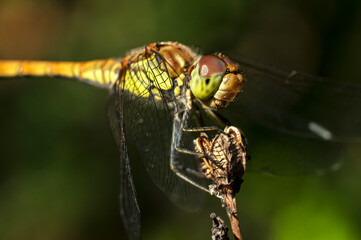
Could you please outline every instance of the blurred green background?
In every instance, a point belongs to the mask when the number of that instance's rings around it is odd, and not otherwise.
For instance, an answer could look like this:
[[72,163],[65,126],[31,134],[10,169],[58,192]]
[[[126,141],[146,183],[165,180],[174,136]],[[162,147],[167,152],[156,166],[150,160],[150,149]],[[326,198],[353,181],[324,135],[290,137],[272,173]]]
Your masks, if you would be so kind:
[[[284,1],[280,0],[238,1],[225,0],[179,1],[156,0],[152,1],[70,0],[1,0],[0,5],[0,59],[89,60],[99,58],[122,57],[131,49],[156,41],[171,40],[202,48],[205,52],[227,50],[280,66],[344,81],[360,81],[361,31],[361,2],[348,0]],[[119,156],[107,124],[106,113],[107,92],[77,82],[45,79],[21,79],[0,81],[0,239],[126,239],[118,211],[118,167]],[[339,171],[320,176],[296,177],[279,177],[247,173],[238,200],[241,228],[245,239],[268,239],[272,240],[293,239],[361,239],[361,166],[359,145],[348,145],[344,151],[344,165]],[[211,222],[208,215],[212,212],[225,216],[218,200],[208,196],[205,205],[199,213],[187,213],[173,206],[163,194],[150,181],[141,165],[136,162],[133,166],[142,213],[143,239],[210,239]]]

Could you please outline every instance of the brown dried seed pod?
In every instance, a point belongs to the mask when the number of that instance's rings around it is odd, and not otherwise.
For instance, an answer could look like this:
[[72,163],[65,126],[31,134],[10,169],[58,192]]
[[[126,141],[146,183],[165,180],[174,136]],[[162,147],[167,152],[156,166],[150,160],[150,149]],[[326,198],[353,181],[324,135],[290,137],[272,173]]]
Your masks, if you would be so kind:
[[226,189],[232,190],[236,194],[239,190],[240,185],[242,181],[242,177],[246,168],[246,161],[247,155],[246,150],[246,146],[243,134],[236,127],[225,127],[224,133],[217,134],[211,141],[206,134],[202,133],[200,137],[195,140],[195,150],[198,152],[205,153],[206,156],[202,156],[199,160],[198,165],[199,170],[209,179],[215,184],[218,191],[222,191]]
[[198,169],[204,174],[206,178],[210,179],[212,183],[209,187],[212,193],[218,196],[220,196],[227,209],[227,213],[231,223],[232,230],[236,239],[242,239],[239,226],[235,195],[238,193],[246,167],[247,152],[246,151],[246,141],[241,131],[235,127],[225,127],[224,132],[217,134],[211,141],[205,133],[202,133],[195,141],[195,151],[206,154],[198,159]]

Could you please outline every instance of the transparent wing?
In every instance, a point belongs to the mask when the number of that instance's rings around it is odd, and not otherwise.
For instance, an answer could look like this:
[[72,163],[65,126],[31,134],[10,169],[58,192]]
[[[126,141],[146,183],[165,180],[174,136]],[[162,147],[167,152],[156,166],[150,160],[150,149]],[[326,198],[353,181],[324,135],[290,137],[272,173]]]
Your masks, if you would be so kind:
[[245,88],[236,101],[229,106],[230,109],[237,109],[239,114],[229,114],[232,123],[243,129],[250,143],[250,148],[256,143],[268,139],[273,143],[267,145],[267,149],[259,150],[263,146],[258,146],[251,157],[260,156],[249,163],[257,171],[265,171],[278,174],[294,174],[317,173],[331,168],[335,168],[342,159],[342,142],[349,141],[361,141],[361,85],[336,82],[293,71],[284,71],[255,62],[245,58],[237,58],[240,68],[244,70],[246,78]]
[[109,124],[114,138],[116,143],[119,148],[120,152],[120,187],[119,196],[120,208],[120,212],[124,226],[130,240],[139,240],[141,236],[141,228],[140,211],[139,206],[137,201],[136,190],[134,184],[130,166],[128,153],[127,146],[125,139],[125,133],[124,122],[122,116],[123,111],[122,106],[119,102],[117,97],[111,95],[108,105],[108,114]]
[[[202,192],[179,178],[170,168],[170,162],[172,142],[172,132],[177,130],[173,128],[175,98],[172,90],[166,91],[154,91],[167,83],[171,82],[169,78],[164,60],[159,54],[153,52],[147,55],[139,54],[137,60],[126,70],[133,73],[133,85],[129,80],[127,84],[128,90],[123,94],[124,112],[126,129],[128,129],[127,140],[129,135],[137,147],[138,153],[143,161],[147,171],[157,186],[163,190],[173,203],[190,211],[197,210],[202,202]],[[142,87],[137,83],[143,83]],[[194,165],[194,159],[190,159]],[[120,86],[119,91],[122,91]]]
[[[294,71],[284,71],[254,62],[242,57],[239,61],[242,69],[244,69],[247,80],[244,93],[240,95],[238,102],[243,108],[247,108],[247,116],[267,126],[289,134],[306,137],[312,137],[335,141],[361,141],[361,84],[353,84],[342,81],[337,82]],[[328,133],[321,130],[328,130]]]

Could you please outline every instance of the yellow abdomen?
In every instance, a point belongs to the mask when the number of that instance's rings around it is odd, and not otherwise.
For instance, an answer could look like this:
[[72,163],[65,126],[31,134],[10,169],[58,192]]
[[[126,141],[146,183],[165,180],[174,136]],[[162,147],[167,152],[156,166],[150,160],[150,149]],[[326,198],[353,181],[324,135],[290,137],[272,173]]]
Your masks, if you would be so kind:
[[82,62],[62,62],[40,61],[12,60],[0,60],[0,77],[10,78],[13,77],[22,77],[26,76],[33,77],[56,77],[76,79],[83,82],[101,87],[108,88],[112,86],[118,78],[122,66],[121,62],[113,59],[107,59],[105,60],[97,60]]

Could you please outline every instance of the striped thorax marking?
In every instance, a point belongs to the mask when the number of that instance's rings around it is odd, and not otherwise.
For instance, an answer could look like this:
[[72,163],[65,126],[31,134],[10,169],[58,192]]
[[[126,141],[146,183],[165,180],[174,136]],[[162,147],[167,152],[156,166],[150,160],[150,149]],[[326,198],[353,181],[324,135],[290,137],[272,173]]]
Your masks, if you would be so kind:
[[145,98],[153,97],[157,100],[161,100],[166,95],[172,95],[177,96],[181,94],[181,88],[184,84],[185,72],[186,67],[193,63],[196,56],[189,48],[177,43],[169,42],[159,43],[150,44],[144,48],[131,53],[131,55],[123,59],[123,65],[125,70],[124,75],[124,88],[131,93],[139,96]]

